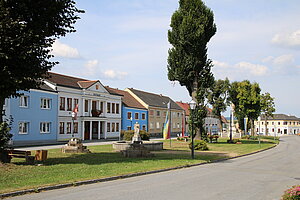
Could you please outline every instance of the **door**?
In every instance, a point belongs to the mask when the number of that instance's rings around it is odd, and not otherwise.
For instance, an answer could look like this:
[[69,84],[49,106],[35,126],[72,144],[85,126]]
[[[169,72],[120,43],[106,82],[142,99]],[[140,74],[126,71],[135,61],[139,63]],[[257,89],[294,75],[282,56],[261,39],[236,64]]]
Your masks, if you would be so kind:
[[84,140],[90,140],[90,121],[85,121],[84,124]]
[[98,125],[98,121],[93,121],[92,124],[92,139],[98,139],[98,127],[99,129]]

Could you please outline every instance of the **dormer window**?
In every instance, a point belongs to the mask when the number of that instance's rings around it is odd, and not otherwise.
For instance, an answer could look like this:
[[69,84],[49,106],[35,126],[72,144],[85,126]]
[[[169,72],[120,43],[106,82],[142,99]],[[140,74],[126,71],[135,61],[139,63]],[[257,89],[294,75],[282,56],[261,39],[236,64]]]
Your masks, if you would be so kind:
[[99,90],[99,85],[96,85],[96,90]]

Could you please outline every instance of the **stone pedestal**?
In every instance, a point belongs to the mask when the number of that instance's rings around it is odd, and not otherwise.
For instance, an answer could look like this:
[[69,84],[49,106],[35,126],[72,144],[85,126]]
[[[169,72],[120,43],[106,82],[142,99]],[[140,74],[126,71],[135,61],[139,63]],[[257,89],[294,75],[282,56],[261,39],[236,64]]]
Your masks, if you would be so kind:
[[63,149],[61,149],[63,153],[90,153],[89,149],[87,149],[87,147],[82,144],[82,140],[78,138],[71,138],[68,143],[67,145],[66,143],[66,145],[61,148]]
[[123,156],[130,158],[145,157],[153,157],[154,155],[150,153],[150,151],[145,147],[144,146],[142,142],[137,141],[132,143],[131,143],[129,147],[126,148],[126,150],[122,150],[121,152]]

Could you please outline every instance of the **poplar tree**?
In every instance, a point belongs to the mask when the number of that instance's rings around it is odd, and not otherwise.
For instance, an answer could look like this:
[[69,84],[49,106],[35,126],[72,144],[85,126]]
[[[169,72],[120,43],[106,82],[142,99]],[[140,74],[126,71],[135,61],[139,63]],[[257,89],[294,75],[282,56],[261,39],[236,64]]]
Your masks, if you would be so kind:
[[207,44],[216,32],[216,26],[214,22],[214,16],[212,11],[200,0],[179,0],[179,8],[173,13],[170,26],[171,28],[168,32],[168,40],[172,46],[168,52],[168,78],[172,81],[178,81],[181,85],[186,87],[191,97],[197,104],[196,111],[191,115],[196,117],[195,118],[196,123],[199,130],[196,135],[196,138],[201,138],[201,133],[203,134],[204,119],[206,116],[206,99],[208,90],[212,85],[214,80],[213,75],[211,72],[212,62],[207,56]]

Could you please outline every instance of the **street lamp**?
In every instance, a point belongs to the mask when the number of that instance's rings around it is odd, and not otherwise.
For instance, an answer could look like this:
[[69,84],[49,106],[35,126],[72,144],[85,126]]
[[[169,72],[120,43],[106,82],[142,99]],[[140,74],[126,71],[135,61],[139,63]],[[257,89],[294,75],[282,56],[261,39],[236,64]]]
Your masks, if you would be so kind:
[[74,111],[71,113],[72,119],[72,127],[73,125],[72,134],[72,138],[74,138],[74,120],[76,116],[76,113]]
[[194,118],[193,120],[194,113],[193,113],[196,107],[196,102],[193,100],[192,99],[190,103],[189,103],[191,111],[192,111],[191,116],[192,128],[191,133],[191,137],[192,147],[191,149],[192,159],[194,159],[194,129],[193,131],[194,124]]
[[130,117],[131,125],[131,130],[133,130],[132,126],[133,120],[132,116]]
[[260,138],[260,126],[261,120],[261,116],[258,117],[259,125],[259,130],[258,135],[259,133],[258,138],[260,147],[261,147]]

